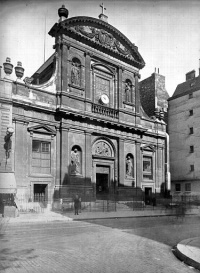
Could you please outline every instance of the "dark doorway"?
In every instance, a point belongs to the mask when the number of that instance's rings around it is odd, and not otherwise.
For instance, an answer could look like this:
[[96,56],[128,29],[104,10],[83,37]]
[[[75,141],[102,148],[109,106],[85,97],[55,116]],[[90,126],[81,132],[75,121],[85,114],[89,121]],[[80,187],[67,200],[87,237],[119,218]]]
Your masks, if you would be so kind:
[[43,202],[48,200],[48,184],[34,184],[34,202]]
[[109,192],[109,178],[108,174],[102,173],[96,173],[96,193],[97,197],[106,196]]
[[152,194],[152,188],[148,187],[145,187],[145,204],[150,205],[151,204]]

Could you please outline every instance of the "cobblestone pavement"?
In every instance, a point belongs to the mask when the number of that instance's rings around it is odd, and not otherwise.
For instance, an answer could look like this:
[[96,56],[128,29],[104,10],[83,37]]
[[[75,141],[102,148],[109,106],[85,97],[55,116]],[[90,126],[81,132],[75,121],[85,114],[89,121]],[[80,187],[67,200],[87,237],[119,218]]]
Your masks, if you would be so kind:
[[182,263],[173,255],[169,246],[160,242],[141,236],[125,232],[119,229],[83,222],[70,222],[34,223],[24,224],[26,223],[13,224],[5,223],[0,239],[0,271],[5,273],[42,272],[48,272],[86,273],[84,272],[97,273],[103,272],[110,273],[142,273],[146,272],[151,273],[183,273],[195,271]]

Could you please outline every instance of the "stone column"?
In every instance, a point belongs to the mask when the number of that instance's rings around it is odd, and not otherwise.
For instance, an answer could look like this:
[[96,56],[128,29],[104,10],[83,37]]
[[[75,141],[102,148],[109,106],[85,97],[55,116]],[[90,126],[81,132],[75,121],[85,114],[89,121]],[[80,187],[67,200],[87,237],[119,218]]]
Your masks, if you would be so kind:
[[142,177],[142,156],[140,146],[141,148],[141,142],[137,141],[136,142],[136,177],[135,175],[136,181],[136,187],[141,187]]

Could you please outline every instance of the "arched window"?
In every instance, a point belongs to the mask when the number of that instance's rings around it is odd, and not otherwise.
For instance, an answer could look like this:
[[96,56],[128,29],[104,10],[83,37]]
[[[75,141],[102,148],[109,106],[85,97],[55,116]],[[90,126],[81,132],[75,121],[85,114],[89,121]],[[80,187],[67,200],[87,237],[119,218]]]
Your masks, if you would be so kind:
[[125,82],[125,83],[124,98],[125,102],[132,102],[132,83],[128,78]]
[[75,175],[83,173],[82,172],[82,152],[80,147],[76,145],[72,147],[71,154],[71,169],[70,167],[71,174]]
[[132,154],[130,153],[128,153],[126,157],[126,177],[134,177],[134,162],[133,158],[134,159]]
[[71,84],[79,86],[81,86],[81,63],[79,59],[78,58],[74,58],[72,59],[71,68]]

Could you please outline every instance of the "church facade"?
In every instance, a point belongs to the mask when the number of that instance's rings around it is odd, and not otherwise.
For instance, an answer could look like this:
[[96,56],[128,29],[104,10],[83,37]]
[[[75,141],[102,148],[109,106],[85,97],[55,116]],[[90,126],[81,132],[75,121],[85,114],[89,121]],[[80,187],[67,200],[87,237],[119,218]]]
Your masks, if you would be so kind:
[[[139,70],[143,68],[145,63],[136,46],[118,30],[108,23],[106,14],[101,14],[98,19],[84,16],[68,18],[68,12],[63,5],[59,10],[60,21],[54,25],[48,33],[55,38],[55,52],[34,74],[31,78],[25,78],[22,83],[22,75],[17,75],[18,79],[14,81],[10,80],[10,72],[5,70],[6,66],[12,65],[8,59],[4,65],[4,70],[7,74],[5,78],[1,80],[0,90],[1,108],[1,158],[0,173],[1,177],[11,175],[16,182],[17,194],[32,199],[38,194],[43,194],[48,202],[52,203],[54,199],[73,197],[76,193],[84,200],[95,200],[106,194],[114,194],[123,199],[127,196],[134,196],[141,192],[148,196],[156,192],[159,193],[168,187],[165,168],[166,161],[165,154],[166,126],[162,114],[149,118],[141,106],[138,84],[140,76]],[[5,144],[5,136],[9,137],[10,149]],[[17,67],[23,69],[20,63]]]

